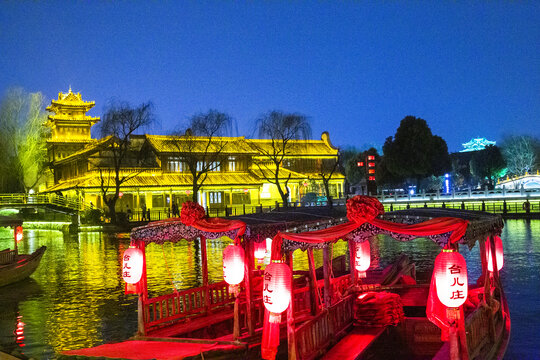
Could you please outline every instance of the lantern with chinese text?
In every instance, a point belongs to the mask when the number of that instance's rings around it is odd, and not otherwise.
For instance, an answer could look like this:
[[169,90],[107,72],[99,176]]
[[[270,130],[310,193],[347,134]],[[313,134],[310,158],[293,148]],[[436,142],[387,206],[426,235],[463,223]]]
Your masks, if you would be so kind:
[[359,278],[365,278],[367,269],[370,267],[371,258],[370,249],[370,245],[369,241],[364,241],[364,242],[356,244],[355,259],[355,269],[357,270]]
[[254,242],[254,256],[258,261],[258,263],[262,263],[264,258],[266,255],[266,242],[262,241],[264,242]]
[[264,274],[263,297],[263,302],[266,308],[270,313],[269,321],[273,323],[278,323],[282,320],[280,314],[288,308],[291,296],[292,282],[292,274],[291,270],[287,264],[279,262],[273,262],[266,267]]
[[124,253],[123,256],[122,275],[125,282],[129,284],[135,284],[139,282],[141,278],[143,271],[143,258],[144,260],[143,252],[141,249],[130,246]]
[[236,295],[238,295],[240,289],[239,285],[242,281],[244,277],[244,251],[242,247],[238,245],[228,245],[223,252],[223,268],[224,280],[230,285],[228,290]]
[[17,226],[15,229],[15,239],[18,244],[23,238],[23,230],[22,226]]
[[436,257],[433,276],[435,277],[438,300],[447,307],[456,308],[462,305],[468,297],[468,285],[466,261],[462,255],[455,251],[445,249]]
[[[504,262],[503,250],[503,246],[501,238],[496,235],[494,239],[495,247],[495,256],[498,272],[502,269]],[[488,271],[493,272],[493,262],[491,249],[489,237],[487,243],[486,241],[487,263]]]

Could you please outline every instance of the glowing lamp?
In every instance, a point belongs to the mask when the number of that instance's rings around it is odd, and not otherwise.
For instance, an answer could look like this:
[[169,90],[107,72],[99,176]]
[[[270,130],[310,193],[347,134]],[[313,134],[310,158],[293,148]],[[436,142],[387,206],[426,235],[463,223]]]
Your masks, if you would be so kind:
[[466,261],[462,255],[457,252],[450,250],[443,250],[435,259],[434,271],[433,275],[435,278],[437,291],[437,295],[442,304],[448,307],[456,308],[462,305],[468,297],[468,285]]
[[280,322],[280,314],[288,308],[291,296],[292,284],[292,274],[291,270],[287,264],[278,262],[273,262],[266,267],[264,274],[263,297],[263,302],[266,309],[271,313],[269,322]]
[[266,255],[266,242],[255,242],[254,245],[254,257],[259,260],[258,261],[260,264]]
[[237,245],[228,245],[223,252],[223,268],[224,280],[230,285],[236,285],[243,281],[244,275],[244,251],[242,247]]
[[122,275],[125,282],[129,284],[134,284],[139,282],[141,278],[143,270],[143,258],[144,260],[143,252],[140,248],[130,247],[124,251],[123,258]]
[[[502,269],[504,262],[503,250],[503,246],[501,238],[497,236],[496,235],[494,240],[495,246],[495,256],[498,272]],[[490,246],[491,243],[488,240],[486,243],[487,261],[488,271],[493,272],[493,263],[492,254]]]
[[355,269],[357,270],[359,278],[365,278],[367,269],[369,269],[370,265],[371,258],[370,249],[370,245],[369,241],[364,241],[364,242],[356,244],[355,259]]
[[119,192],[118,196],[120,197],[118,198],[122,198],[124,194],[122,193],[124,192]]
[[23,230],[22,226],[17,226],[15,229],[15,239],[18,244],[23,238]]

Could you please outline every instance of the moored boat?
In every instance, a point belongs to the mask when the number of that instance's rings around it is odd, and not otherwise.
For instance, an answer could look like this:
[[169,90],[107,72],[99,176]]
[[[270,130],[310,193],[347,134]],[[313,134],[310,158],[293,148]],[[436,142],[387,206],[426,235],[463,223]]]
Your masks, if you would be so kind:
[[14,249],[5,249],[0,251],[0,286],[4,286],[10,284],[26,279],[36,270],[46,249],[44,245],[31,254],[18,254],[18,242],[22,240],[22,220],[15,219],[7,217],[0,217],[0,226],[13,228],[14,236]]
[[[499,276],[498,256],[489,256],[486,248],[497,249],[496,242],[503,225],[500,217],[484,213],[444,210],[412,210],[382,214],[381,207],[371,198],[359,197],[348,206],[348,222],[342,217],[310,216],[282,213],[234,220],[216,219],[175,219],[153,223],[133,230],[131,245],[143,251],[148,243],[174,242],[183,239],[200,242],[202,287],[149,298],[144,255],[141,264],[140,279],[125,288],[130,292],[138,294],[139,329],[136,337],[125,343],[103,345],[95,348],[64,352],[68,355],[129,357],[135,355],[135,349],[165,349],[166,354],[155,352],[154,358],[173,356],[216,358],[363,359],[381,358],[438,359],[502,359],[509,338],[510,322],[508,308]],[[434,286],[435,276],[417,276],[414,264],[407,256],[401,256],[387,268],[375,270],[360,269],[357,250],[381,233],[402,242],[411,241],[418,237],[430,238],[448,253],[456,253],[460,246],[474,247],[478,242],[482,272],[478,281],[465,283],[461,276],[453,279],[458,290],[453,296],[465,301],[454,308],[443,305]],[[224,282],[209,284],[206,260],[206,240],[226,237],[233,240],[231,246],[243,247],[243,278],[238,285]],[[254,250],[268,238],[272,238],[272,261],[290,267],[290,288],[285,311],[280,317],[270,313],[267,306],[275,301],[270,295],[277,285],[267,282],[274,276],[268,271],[255,268]],[[332,257],[334,243],[342,240],[350,247],[345,260]],[[293,252],[295,256],[307,256],[309,271],[293,269]],[[323,269],[315,267],[313,251],[323,251]]]

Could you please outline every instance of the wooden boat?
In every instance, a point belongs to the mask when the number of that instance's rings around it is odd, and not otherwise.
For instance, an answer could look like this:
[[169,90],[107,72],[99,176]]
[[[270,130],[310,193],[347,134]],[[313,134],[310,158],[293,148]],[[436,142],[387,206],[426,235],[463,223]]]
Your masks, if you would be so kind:
[[[388,213],[359,223],[348,222],[343,214],[321,214],[322,209],[304,210],[300,213],[261,214],[236,219],[244,224],[244,230],[225,226],[208,226],[204,229],[186,225],[178,219],[151,223],[131,231],[132,245],[144,250],[146,243],[161,243],[183,239],[200,242],[202,261],[202,287],[149,298],[145,270],[139,285],[138,334],[126,343],[108,344],[89,349],[66,351],[63,355],[95,357],[103,356],[128,358],[136,352],[152,349],[154,358],[166,360],[170,356],[182,356],[186,358],[260,358],[268,319],[262,296],[263,271],[255,268],[253,254],[255,244],[273,236],[272,255],[284,260],[293,271],[291,300],[280,325],[280,342],[274,353],[279,359],[373,359],[392,358],[415,359],[502,359],[509,339],[510,321],[508,307],[497,269],[495,255],[492,259],[494,271],[488,271],[486,241],[494,249],[494,238],[504,226],[500,217],[484,213],[448,210],[418,209]],[[466,305],[454,316],[447,340],[441,341],[442,330],[428,319],[429,311],[430,277],[417,276],[414,265],[407,256],[401,256],[385,269],[367,271],[367,277],[360,280],[354,267],[356,243],[367,241],[381,233],[407,242],[419,236],[429,238],[441,245],[464,246],[471,248],[479,242],[483,273],[476,284],[471,281]],[[232,239],[241,237],[245,253],[245,274],[240,293],[235,296],[224,281],[212,284],[208,283],[206,239],[218,239],[224,236]],[[403,315],[397,324],[361,323],[355,314],[365,297],[377,298],[376,294],[400,299]],[[336,241],[346,241],[349,246],[348,259],[332,259],[332,247]],[[300,248],[308,259],[309,271],[293,269],[293,252]],[[323,251],[323,269],[316,269],[313,252],[318,249]],[[215,224],[228,224],[226,220],[215,219]]]
[[4,286],[10,284],[26,279],[36,270],[46,249],[44,245],[31,254],[19,254],[17,245],[18,241],[17,236],[17,229],[22,226],[22,220],[19,220],[6,217],[0,217],[0,226],[7,227],[12,227],[14,230],[14,249],[5,249],[0,251],[0,286]]

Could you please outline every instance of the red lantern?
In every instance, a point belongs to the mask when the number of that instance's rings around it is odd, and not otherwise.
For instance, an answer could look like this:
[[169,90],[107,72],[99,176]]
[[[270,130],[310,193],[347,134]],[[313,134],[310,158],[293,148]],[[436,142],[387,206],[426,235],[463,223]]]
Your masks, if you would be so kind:
[[257,261],[260,263],[262,263],[264,258],[266,255],[266,242],[262,241],[264,242],[255,242],[254,245],[254,257],[259,260]]
[[279,262],[274,262],[267,266],[264,273],[263,298],[263,302],[267,310],[272,313],[271,314],[269,322],[280,322],[280,314],[288,308],[291,296],[292,282],[292,274],[291,270],[287,264]]
[[444,250],[435,258],[435,263],[433,276],[435,276],[437,295],[442,304],[448,307],[456,308],[462,305],[468,297],[468,285],[466,261],[462,255],[452,250]]
[[15,239],[18,244],[23,238],[23,230],[22,226],[17,226],[15,229]]
[[244,251],[241,246],[233,245],[228,245],[223,252],[223,266],[224,280],[230,285],[236,285],[243,281],[244,275]]
[[123,256],[122,275],[125,282],[129,284],[135,284],[139,282],[141,278],[143,270],[143,258],[144,260],[143,252],[141,249],[130,246],[124,253]]
[[359,278],[365,278],[367,269],[369,269],[370,265],[371,258],[370,249],[370,245],[369,241],[364,241],[364,242],[356,244],[355,261],[355,269],[357,270]]
[[[501,238],[497,236],[496,235],[494,240],[495,244],[495,256],[498,272],[502,269],[504,262],[503,250],[503,246]],[[488,271],[493,272],[493,261],[490,249],[490,242],[488,237],[488,241],[486,243],[487,261]]]

